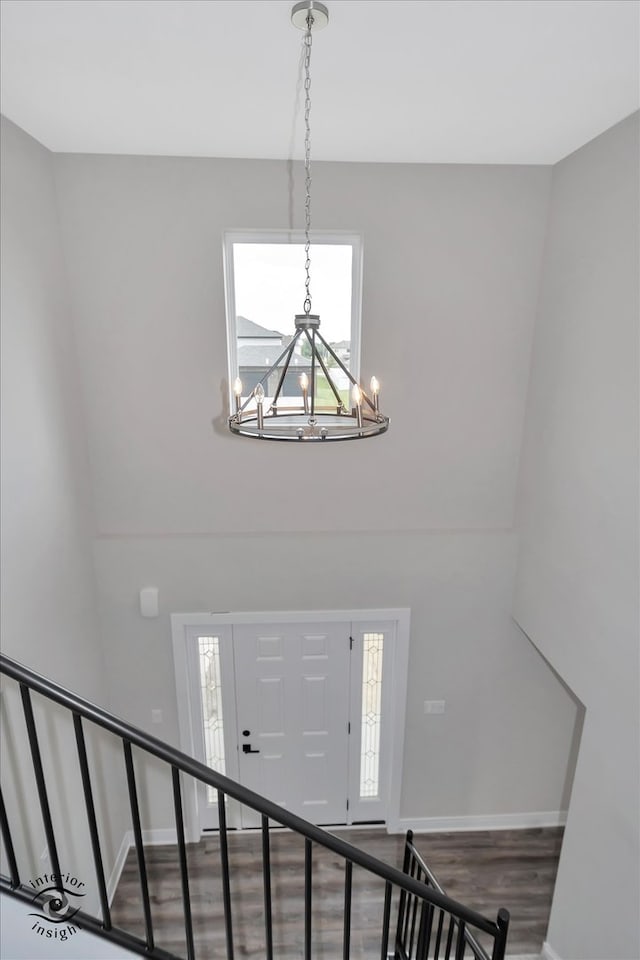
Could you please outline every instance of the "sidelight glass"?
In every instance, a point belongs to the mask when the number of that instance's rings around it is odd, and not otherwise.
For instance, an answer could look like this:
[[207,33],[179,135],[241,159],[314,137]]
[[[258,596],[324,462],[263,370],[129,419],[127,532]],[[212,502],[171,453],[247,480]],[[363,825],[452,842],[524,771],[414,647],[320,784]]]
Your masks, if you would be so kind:
[[[204,732],[205,760],[208,766],[220,773],[225,774],[225,762],[220,655],[218,636],[202,636],[198,638],[199,650],[201,700]],[[207,786],[207,802],[212,803],[216,802],[216,789]]]
[[363,638],[362,701],[361,734],[360,798],[376,798],[379,794],[379,771],[381,727],[382,679],[383,647],[384,633],[364,633]]

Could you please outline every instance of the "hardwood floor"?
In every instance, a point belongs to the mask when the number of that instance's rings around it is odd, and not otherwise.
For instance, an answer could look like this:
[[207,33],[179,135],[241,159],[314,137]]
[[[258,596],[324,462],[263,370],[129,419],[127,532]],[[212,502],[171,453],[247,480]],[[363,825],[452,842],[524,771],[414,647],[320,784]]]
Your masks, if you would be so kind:
[[[511,911],[508,954],[539,954],[546,931],[562,837],[562,828],[416,835],[415,844],[449,896],[493,919],[501,906]],[[286,831],[273,830],[271,837],[274,955],[277,960],[299,960],[303,955],[304,840]],[[229,833],[229,845],[236,958],[264,958],[264,924],[261,840],[259,833]],[[197,960],[218,960],[226,957],[218,838],[215,834],[187,848]],[[181,957],[185,952],[180,874],[176,846],[154,846],[145,849],[156,943]],[[313,956],[319,960],[338,960],[342,955],[342,927],[344,866],[338,857],[314,846],[313,877]],[[353,960],[380,957],[380,934],[384,884],[354,867],[351,941]],[[143,929],[139,879],[134,849],[129,853],[112,906],[113,922],[142,937]],[[354,829],[339,832],[341,837],[392,865],[401,866],[404,837],[387,835],[384,830]]]

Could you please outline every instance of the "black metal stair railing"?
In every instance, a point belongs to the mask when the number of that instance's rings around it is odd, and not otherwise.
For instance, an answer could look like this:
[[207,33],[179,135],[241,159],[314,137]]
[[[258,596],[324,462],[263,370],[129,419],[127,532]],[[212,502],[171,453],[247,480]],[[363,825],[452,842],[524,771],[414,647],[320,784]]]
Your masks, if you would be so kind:
[[[101,916],[80,910],[73,918],[79,927],[117,943],[135,953],[158,960],[184,960],[159,945],[154,930],[133,751],[134,747],[164,762],[170,768],[177,843],[177,860],[180,871],[186,960],[197,960],[183,813],[183,780],[189,777],[217,790],[219,819],[220,877],[222,886],[226,960],[235,960],[232,886],[225,798],[229,797],[259,812],[261,819],[261,849],[264,895],[264,960],[278,960],[274,947],[270,823],[285,827],[304,838],[304,873],[300,912],[305,927],[301,960],[314,958],[313,898],[322,896],[322,887],[313,888],[313,858],[315,845],[333,853],[344,863],[344,901],[342,923],[342,960],[355,956],[351,942],[353,866],[384,881],[384,903],[380,920],[380,960],[504,960],[510,914],[500,909],[495,922],[446,896],[413,845],[411,833],[407,836],[403,870],[398,870],[251,791],[165,743],[132,726],[5,656],[0,655],[0,672],[18,683],[47,847],[54,874],[61,876],[57,843],[31,698],[31,691],[69,710],[72,716]],[[84,723],[93,723],[121,740],[140,884],[145,936],[143,940],[112,922],[98,823],[85,741]],[[32,903],[33,890],[22,884],[5,804],[0,789],[0,826],[9,876],[0,875],[0,890]],[[392,903],[397,903],[397,922],[392,933]]]
[[[411,960],[428,957],[434,960],[457,960],[468,955],[475,960],[488,960],[491,955],[468,928],[466,921],[451,914],[447,915],[444,910],[427,901],[421,900],[409,891],[400,891],[395,947],[395,960]],[[424,883],[431,889],[443,894],[442,888],[413,843],[413,833],[410,829],[406,834],[403,867],[404,874]]]

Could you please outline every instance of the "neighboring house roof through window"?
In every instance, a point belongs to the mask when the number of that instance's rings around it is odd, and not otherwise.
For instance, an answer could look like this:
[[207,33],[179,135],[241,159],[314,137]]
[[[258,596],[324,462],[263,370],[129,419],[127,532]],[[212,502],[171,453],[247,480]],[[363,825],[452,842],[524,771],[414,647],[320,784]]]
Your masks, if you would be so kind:
[[237,315],[236,320],[236,329],[238,339],[276,339],[282,342],[283,334],[277,331],[268,329],[241,315]]

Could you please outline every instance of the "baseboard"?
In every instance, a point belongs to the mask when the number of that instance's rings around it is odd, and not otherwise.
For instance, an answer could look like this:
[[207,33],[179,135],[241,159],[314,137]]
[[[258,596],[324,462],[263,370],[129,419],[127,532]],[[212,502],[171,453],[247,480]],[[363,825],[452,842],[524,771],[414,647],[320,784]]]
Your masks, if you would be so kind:
[[543,944],[541,956],[541,960],[561,960],[560,956],[555,952],[548,942],[545,941]]
[[[129,850],[134,844],[133,830],[127,830],[124,834],[113,868],[107,882],[107,894],[109,905],[112,903]],[[142,830],[143,842],[144,846],[165,845],[177,844],[177,834],[175,828],[164,828],[162,829]]]
[[[159,845],[169,845],[177,843],[177,834],[175,828],[161,828],[163,829],[142,830],[143,844],[148,846]],[[133,843],[133,835],[130,842]]]
[[124,833],[122,841],[115,860],[113,868],[107,882],[107,897],[109,905],[111,906],[127,856],[130,847],[133,841],[133,832],[129,830]]
[[544,811],[537,812],[506,814],[443,817],[403,818],[388,825],[388,833],[403,833],[410,829],[417,833],[523,829],[537,827],[553,827],[564,826],[566,822],[566,811]]

